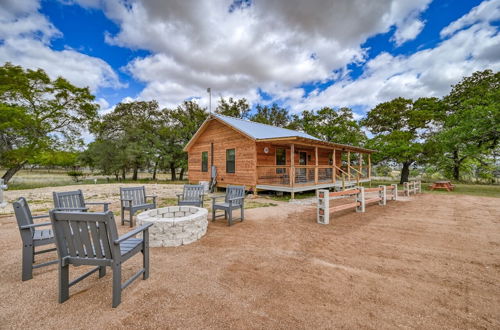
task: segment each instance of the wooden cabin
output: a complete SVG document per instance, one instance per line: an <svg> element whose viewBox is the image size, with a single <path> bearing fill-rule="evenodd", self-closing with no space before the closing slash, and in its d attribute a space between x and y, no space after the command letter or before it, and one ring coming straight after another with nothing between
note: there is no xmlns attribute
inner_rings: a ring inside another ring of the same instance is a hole
<svg viewBox="0 0 500 330"><path fill-rule="evenodd" d="M306 133L216 114L211 114L184 148L188 155L188 178L190 183L198 183L202 181L211 181L212 167L216 170L216 186L223 187L230 185L245 185L247 190L255 191L264 190L291 192L293 197L295 192L336 187L344 187L371 180L371 166L370 155L373 150L323 141Z"/></svg>

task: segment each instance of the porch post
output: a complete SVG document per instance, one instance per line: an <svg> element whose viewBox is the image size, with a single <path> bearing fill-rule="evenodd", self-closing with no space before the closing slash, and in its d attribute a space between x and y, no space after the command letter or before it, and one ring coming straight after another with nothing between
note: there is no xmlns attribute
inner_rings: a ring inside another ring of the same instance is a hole
<svg viewBox="0 0 500 330"><path fill-rule="evenodd" d="M336 181L336 151L337 150L333 149L333 155L332 172L332 180L334 184Z"/></svg>
<svg viewBox="0 0 500 330"><path fill-rule="evenodd" d="M295 180L295 175L294 156L294 145L292 142L291 146L290 167L290 185L292 189L291 196L292 199L294 199L294 191L293 191Z"/></svg>
<svg viewBox="0 0 500 330"><path fill-rule="evenodd" d="M350 158L350 151L348 151L347 165L348 175L348 180L351 181L351 172L350 174L351 170L350 172L351 165Z"/></svg>
<svg viewBox="0 0 500 330"><path fill-rule="evenodd" d="M358 166L359 168L359 172L358 174L361 179L362 179L362 165L363 161L362 154L361 152L357 155L359 155L359 162Z"/></svg>
<svg viewBox="0 0 500 330"><path fill-rule="evenodd" d="M318 157L318 148L316 145L315 150L315 176L314 181L315 179L315 185L319 184L318 183L318 168L319 164Z"/></svg>
<svg viewBox="0 0 500 330"><path fill-rule="evenodd" d="M368 154L368 179L371 180L371 154Z"/></svg>

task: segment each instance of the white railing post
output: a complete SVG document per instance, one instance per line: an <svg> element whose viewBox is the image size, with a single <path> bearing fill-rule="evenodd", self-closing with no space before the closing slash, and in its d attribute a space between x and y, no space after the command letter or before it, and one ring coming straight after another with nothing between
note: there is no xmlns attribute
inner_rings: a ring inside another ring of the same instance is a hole
<svg viewBox="0 0 500 330"><path fill-rule="evenodd" d="M391 184L392 188L393 186L393 191L392 200L393 200L397 201L398 199L398 189L397 191L398 187L397 184Z"/></svg>
<svg viewBox="0 0 500 330"><path fill-rule="evenodd" d="M322 224L329 224L329 190L321 189L317 191L317 223Z"/></svg>
<svg viewBox="0 0 500 330"><path fill-rule="evenodd" d="M413 189L415 196L417 193L417 181L414 181L413 184Z"/></svg>
<svg viewBox="0 0 500 330"><path fill-rule="evenodd" d="M8 186L4 184L4 179L0 179L0 207L4 208L7 204L4 200L3 190L8 188Z"/></svg>
<svg viewBox="0 0 500 330"><path fill-rule="evenodd" d="M379 191L379 196L380 198L379 205L385 206L386 204L386 186L384 185L379 185L380 190Z"/></svg>
<svg viewBox="0 0 500 330"><path fill-rule="evenodd" d="M404 194L407 198L408 197L410 196L409 183L409 182L404 182L403 184L404 190Z"/></svg>
<svg viewBox="0 0 500 330"><path fill-rule="evenodd" d="M360 203L356 207L356 212L365 212L365 196L364 187L357 187L357 188L359 191L357 195L356 196L356 202Z"/></svg>

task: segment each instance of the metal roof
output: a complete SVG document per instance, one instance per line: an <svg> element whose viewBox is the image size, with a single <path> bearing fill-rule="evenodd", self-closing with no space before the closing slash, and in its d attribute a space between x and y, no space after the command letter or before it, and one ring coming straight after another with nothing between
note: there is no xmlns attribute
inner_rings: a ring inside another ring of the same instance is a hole
<svg viewBox="0 0 500 330"><path fill-rule="evenodd" d="M282 128L277 127L269 125L236 118L222 115L218 114L213 114L211 115L221 120L240 131L249 136L255 139L268 139L275 138L296 137L300 137L320 141L320 139L303 132Z"/></svg>

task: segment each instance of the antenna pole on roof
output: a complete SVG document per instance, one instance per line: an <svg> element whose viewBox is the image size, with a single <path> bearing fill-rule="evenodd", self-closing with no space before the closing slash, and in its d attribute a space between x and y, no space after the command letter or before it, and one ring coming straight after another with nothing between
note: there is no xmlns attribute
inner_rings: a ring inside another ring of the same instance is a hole
<svg viewBox="0 0 500 330"><path fill-rule="evenodd" d="M211 88L209 88L211 87L207 88L207 93L209 93L209 112L211 115Z"/></svg>

